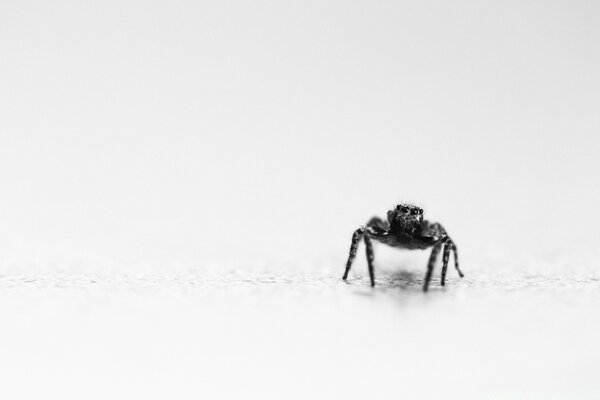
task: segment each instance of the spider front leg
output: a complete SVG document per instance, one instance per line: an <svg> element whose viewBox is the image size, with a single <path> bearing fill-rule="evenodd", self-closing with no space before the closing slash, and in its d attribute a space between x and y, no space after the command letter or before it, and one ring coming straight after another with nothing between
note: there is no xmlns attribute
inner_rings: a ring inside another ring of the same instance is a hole
<svg viewBox="0 0 600 400"><path fill-rule="evenodd" d="M357 250L360 239L363 237L365 231L365 227L361 227L355 231L353 235L350 250L349 257L346 264L345 272L343 276L343 280L347 279L353 261L356 255Z"/></svg>
<svg viewBox="0 0 600 400"><path fill-rule="evenodd" d="M457 251L455 243L450 239L448 239L445 244L444 250L443 263L441 278L441 285L444 286L445 284L445 280L447 271L448 261L450 251L452 251L454 256L455 269L456 269L460 277L463 279L464 275L460 269L459 266Z"/></svg>
<svg viewBox="0 0 600 400"><path fill-rule="evenodd" d="M373 263L374 259L374 254L371 239L368 233L366 233L363 237L365 243L366 249L366 254L367 260L370 279L371 287L375 287L374 267Z"/></svg>
<svg viewBox="0 0 600 400"><path fill-rule="evenodd" d="M447 268L449 259L450 252L453 245L451 241L449 239L444 242L443 258L442 261L441 283L442 286L445 286L445 281L447 272Z"/></svg>
<svg viewBox="0 0 600 400"><path fill-rule="evenodd" d="M427 292L432 276L434 265L440 250L442 246L441 244L436 244L433 248L430 257L427 268L427 270L424 282L423 289L424 292Z"/></svg>

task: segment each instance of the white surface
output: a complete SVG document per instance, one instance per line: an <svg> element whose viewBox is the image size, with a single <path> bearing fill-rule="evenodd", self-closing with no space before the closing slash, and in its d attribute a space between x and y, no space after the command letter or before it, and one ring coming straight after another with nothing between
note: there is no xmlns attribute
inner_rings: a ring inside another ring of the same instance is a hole
<svg viewBox="0 0 600 400"><path fill-rule="evenodd" d="M367 282L364 261L360 258L350 284L340 282L340 265L317 264L310 270L271 264L271 270L217 267L159 273L117 273L8 274L0 277L0 343L3 398L166 398L307 398L388 398L401 396L409 398L580 399L593 399L600 395L596 369L600 354L597 337L600 320L600 273L557 263L561 270L545 271L538 269L505 270L502 265L464 266L469 276L463 280L453 277L445 290L435 282L429 294L421 293L422 269L379 268L378 287L372 291Z"/></svg>
<svg viewBox="0 0 600 400"><path fill-rule="evenodd" d="M151 1L26 1L0 3L0 398L390 398L597 399L600 394L594 373L599 363L598 273L600 84L600 10L597 2L359 1ZM419 290L427 255L376 247L379 288L368 288L362 249L350 285L339 282L352 231L375 214L382 215L398 201L416 202L426 210L426 217L443 223L458 244L467 278L425 295Z"/></svg>

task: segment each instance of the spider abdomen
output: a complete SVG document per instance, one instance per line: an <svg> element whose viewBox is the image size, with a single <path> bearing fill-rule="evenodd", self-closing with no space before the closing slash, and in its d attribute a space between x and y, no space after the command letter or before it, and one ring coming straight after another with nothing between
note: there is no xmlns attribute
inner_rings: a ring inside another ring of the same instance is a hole
<svg viewBox="0 0 600 400"><path fill-rule="evenodd" d="M408 249L425 249L433 245L435 241L424 241L415 239L408 236L400 235L389 235L382 237L373 237L373 239L392 247Z"/></svg>

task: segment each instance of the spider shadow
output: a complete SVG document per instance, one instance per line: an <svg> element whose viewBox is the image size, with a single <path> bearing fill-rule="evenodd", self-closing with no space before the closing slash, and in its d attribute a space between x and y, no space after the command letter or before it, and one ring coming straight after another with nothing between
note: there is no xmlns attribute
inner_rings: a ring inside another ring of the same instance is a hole
<svg viewBox="0 0 600 400"><path fill-rule="evenodd" d="M434 292L445 291L444 287L440 286L439 278L433 276L427 293L423 293L424 271L411 270L407 265L397 265L393 270L389 269L379 270L376 276L376 287L370 287L370 282L367 276L354 279L355 283L361 283L363 288L368 287L373 290L366 291L362 290L355 292L359 295L368 297L375 296L379 293L384 293L406 297L422 296Z"/></svg>
<svg viewBox="0 0 600 400"><path fill-rule="evenodd" d="M396 271L392 271L380 273L381 276L376 280L377 287L385 290L400 289L407 291L415 291L422 292L423 278L422 274L415 272L417 271L403 270L398 270Z"/></svg>

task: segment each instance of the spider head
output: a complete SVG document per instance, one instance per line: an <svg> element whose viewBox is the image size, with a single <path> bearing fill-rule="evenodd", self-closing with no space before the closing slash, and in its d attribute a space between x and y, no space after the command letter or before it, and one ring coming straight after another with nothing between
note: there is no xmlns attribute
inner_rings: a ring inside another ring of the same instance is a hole
<svg viewBox="0 0 600 400"><path fill-rule="evenodd" d="M395 227L403 231L413 231L421 225L423 220L423 209L414 205L404 204L399 204L392 210L388 211L388 220L391 226Z"/></svg>

